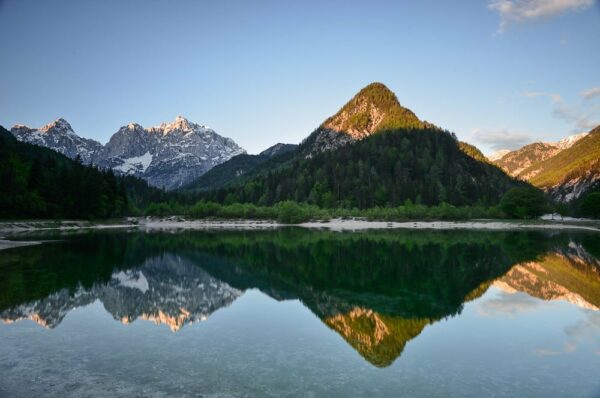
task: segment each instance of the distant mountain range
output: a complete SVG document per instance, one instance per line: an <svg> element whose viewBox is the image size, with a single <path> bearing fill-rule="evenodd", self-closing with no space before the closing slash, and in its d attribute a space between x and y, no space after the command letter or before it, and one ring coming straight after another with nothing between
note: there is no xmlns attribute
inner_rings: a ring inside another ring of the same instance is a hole
<svg viewBox="0 0 600 398"><path fill-rule="evenodd" d="M233 140L221 136L208 127L192 123L179 115L172 123L164 123L158 126L146 128L134 123L121 127L104 146L98 142L80 137L75 133L69 123L62 118L36 130L19 124L11 128L11 133L20 141L51 148L73 159L78 158L85 164L91 163L104 168L110 168L117 173L136 176L147 180L151 185L169 190L177 188L192 181L215 166L224 162L234 156L245 153Z"/></svg>
<svg viewBox="0 0 600 398"><path fill-rule="evenodd" d="M489 159L509 174L529 182L549 193L555 201L568 202L581 197L585 194L600 187L600 125L589 132L571 136L555 143L536 142L525 146L517 150L505 152L501 157L491 156Z"/></svg>
<svg viewBox="0 0 600 398"><path fill-rule="evenodd" d="M272 204L282 200L294 200L325 206L342 206L363 207L397 205L409 201L431 205L445 202L457 205L497 203L502 194L512 187L524 185L520 180L530 183L546 191L557 201L570 202L600 187L600 128L552 143L536 142L514 151L502 150L486 158L475 146L457 140L454 135L428 122L420 120L411 110L400 105L394 93L381 83L372 83L361 90L337 112L326 120L299 145L277 144L257 155L249 155L232 140L219 135L213 130L178 116L175 121L148 128L132 123L122 127L112 136L106 145L77 135L67 121L60 119L38 129L16 124L10 131L20 141L50 148L82 163L112 169L115 173L142 178L153 186L170 190L212 193L205 197L221 202L225 199L265 204ZM506 174L489 164L498 165Z"/></svg>

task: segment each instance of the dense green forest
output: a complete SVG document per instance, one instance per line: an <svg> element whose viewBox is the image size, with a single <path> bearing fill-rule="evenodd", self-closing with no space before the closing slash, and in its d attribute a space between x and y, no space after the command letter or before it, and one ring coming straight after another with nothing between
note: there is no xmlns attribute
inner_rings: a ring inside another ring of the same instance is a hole
<svg viewBox="0 0 600 398"><path fill-rule="evenodd" d="M9 219L34 218L53 218L92 219L116 217L127 215L140 215L152 203L157 203L169 200L176 200L183 203L190 198L179 197L148 185L146 181L130 176L115 176L111 170L104 171L80 163L50 149L17 141L12 134L0 126L0 218Z"/></svg>
<svg viewBox="0 0 600 398"><path fill-rule="evenodd" d="M214 167L191 183L179 189L180 192L187 192L204 191L216 189L223 187L235 180L248 179L253 177L257 171L261 170L263 167L270 168L276 163L289 159L293 154L297 146L290 144L278 144L256 155L242 154L235 156L227 161ZM278 150L274 153L270 152L276 148Z"/></svg>
<svg viewBox="0 0 600 398"><path fill-rule="evenodd" d="M5 129L0 126L0 184L2 191L0 198L0 218L104 218L123 215L127 212L128 202L125 188L110 171L101 171L95 168L85 166L52 150L19 142Z"/></svg>
<svg viewBox="0 0 600 398"><path fill-rule="evenodd" d="M240 184L201 195L205 199L222 203L242 202L269 205L286 200L304 202L326 208L338 207L363 209L378 206L397 206L409 201L430 206L446 203L459 206L470 205L495 205L509 188L529 185L508 176L497 167L476 160L462 151L455 137L449 133L435 128L426 128L417 130L398 130L379 133L336 150L317 154L311 157L297 156L278 169L265 171L254 178ZM302 154L303 143L297 154Z"/></svg>

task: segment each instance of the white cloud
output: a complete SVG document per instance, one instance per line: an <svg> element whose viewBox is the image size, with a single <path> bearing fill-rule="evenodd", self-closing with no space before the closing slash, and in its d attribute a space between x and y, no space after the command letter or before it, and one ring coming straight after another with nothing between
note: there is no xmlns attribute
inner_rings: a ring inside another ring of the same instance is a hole
<svg viewBox="0 0 600 398"><path fill-rule="evenodd" d="M557 103L562 101L562 97L559 94L542 92L536 92L524 91L526 92L522 92L522 95L528 98L545 97L550 98L553 103Z"/></svg>
<svg viewBox="0 0 600 398"><path fill-rule="evenodd" d="M509 24L514 23L543 18L547 18L561 15L573 11L583 10L590 7L594 4L595 0L493 0L488 3L488 7L492 10L498 12L500 16L500 25L497 32L501 33L504 32Z"/></svg>
<svg viewBox="0 0 600 398"><path fill-rule="evenodd" d="M532 141L531 135L525 133L506 130L508 129L493 130L482 128L477 128L472 130L472 136L475 141L487 145L493 150L508 149L517 149Z"/></svg>
<svg viewBox="0 0 600 398"><path fill-rule="evenodd" d="M498 296L482 302L479 304L478 313L483 316L499 316L504 315L513 316L537 310L540 304L540 300L534 298L525 293L521 292L509 293L501 292Z"/></svg>
<svg viewBox="0 0 600 398"><path fill-rule="evenodd" d="M596 87L590 88L581 92L580 95L586 99L592 99L592 98L600 96L600 86Z"/></svg>

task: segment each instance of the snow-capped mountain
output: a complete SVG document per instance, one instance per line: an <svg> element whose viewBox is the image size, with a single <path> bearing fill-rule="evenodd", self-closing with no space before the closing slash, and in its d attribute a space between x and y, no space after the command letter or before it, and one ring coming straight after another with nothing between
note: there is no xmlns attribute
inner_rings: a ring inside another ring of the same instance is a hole
<svg viewBox="0 0 600 398"><path fill-rule="evenodd" d="M66 315L74 309L91 304L99 299L114 319L127 324L139 319L152 321L157 324L165 324L174 332L188 324L205 320L215 311L228 306L244 293L213 277L191 261L178 255L166 253L160 256L147 259L141 266L130 270L114 272L109 281L89 288L79 287L73 293L67 289L62 289L40 300L20 305L0 312L0 320L9 323L24 319L30 319L45 327L53 328L60 324Z"/></svg>
<svg viewBox="0 0 600 398"><path fill-rule="evenodd" d="M569 136L560 140L553 144L561 150L567 149L574 145L575 143L589 134L589 132L583 132L581 133Z"/></svg>
<svg viewBox="0 0 600 398"><path fill-rule="evenodd" d="M20 141L46 147L52 149L73 159L79 156L84 164L88 164L93 162L97 153L102 149L102 145L98 142L93 140L80 137L74 132L70 124L65 120L61 118L51 123L39 128L32 128L22 125L16 125L11 129L11 133Z"/></svg>
<svg viewBox="0 0 600 398"><path fill-rule="evenodd" d="M177 188L190 182L214 167L245 151L232 140L221 136L208 127L193 123L179 115L172 123L164 123L156 127L145 128L138 124L132 123L122 127L113 135L105 146L95 141L78 136L64 119L60 119L39 129L34 129L21 125L14 126L10 131L18 140L50 148L74 159L79 156L85 164L92 163L100 167L111 168L117 173L134 175L145 179L152 185L170 190Z"/></svg>
<svg viewBox="0 0 600 398"><path fill-rule="evenodd" d="M168 124L164 123L155 127L146 128L134 123L121 127L110 139L103 149L97 162L99 166L109 167L118 172L135 175L145 179L152 185L169 189L175 189L192 181L217 165L222 163L239 154L246 153L233 140L221 136L208 127L192 123L179 115L174 122Z"/></svg>

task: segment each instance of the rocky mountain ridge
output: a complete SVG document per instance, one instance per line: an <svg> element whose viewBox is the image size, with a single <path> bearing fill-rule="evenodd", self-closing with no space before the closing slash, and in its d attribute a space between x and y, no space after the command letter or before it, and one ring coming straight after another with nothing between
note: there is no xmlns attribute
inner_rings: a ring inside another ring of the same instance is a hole
<svg viewBox="0 0 600 398"><path fill-rule="evenodd" d="M490 156L488 159L501 168L508 174L531 183L547 192L555 200L562 202L569 202L582 196L594 189L600 184L600 147L599 143L600 131L598 127L591 131L570 136L554 143L538 142L526 145L518 150L510 151L498 159L492 161Z"/></svg>
<svg viewBox="0 0 600 398"><path fill-rule="evenodd" d="M60 119L41 128L34 129L21 125L14 126L10 131L18 140L50 148L74 159L79 157L83 163L111 169L117 173L133 175L147 180L151 185L169 190L175 189L197 178L213 167L245 151L232 140L219 135L208 127L191 122L179 115L173 122L146 128L134 122L120 128L104 146L98 142L78 136L64 119Z"/></svg>

